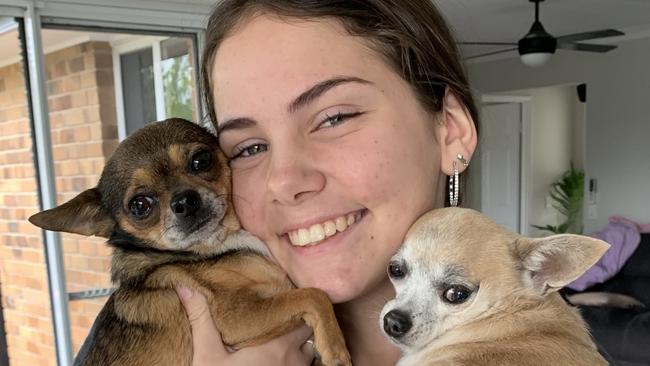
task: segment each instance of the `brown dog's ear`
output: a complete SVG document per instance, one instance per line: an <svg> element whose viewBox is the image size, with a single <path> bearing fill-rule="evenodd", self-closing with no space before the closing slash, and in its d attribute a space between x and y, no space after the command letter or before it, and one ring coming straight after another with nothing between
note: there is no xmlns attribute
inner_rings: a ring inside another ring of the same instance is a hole
<svg viewBox="0 0 650 366"><path fill-rule="evenodd" d="M111 234L115 226L115 221L106 213L101 204L101 196L97 189L94 188L84 191L71 200L59 206L36 214L30 217L29 221L33 224L46 230L67 232L90 236L94 235L108 238Z"/></svg>
<svg viewBox="0 0 650 366"><path fill-rule="evenodd" d="M610 245L603 241L585 236L569 234L561 234L538 239L521 238L516 241L514 247L515 254L521 261L525 283L537 293L544 296L559 289L575 280L596 263L601 256L607 251Z"/></svg>

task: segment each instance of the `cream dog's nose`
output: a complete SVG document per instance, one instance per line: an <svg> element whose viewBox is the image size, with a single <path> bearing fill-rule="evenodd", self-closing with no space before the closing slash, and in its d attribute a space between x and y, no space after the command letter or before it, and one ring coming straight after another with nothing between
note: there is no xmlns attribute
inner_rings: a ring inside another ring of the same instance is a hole
<svg viewBox="0 0 650 366"><path fill-rule="evenodd" d="M384 330L386 334L394 338L399 338L406 334L412 328L412 323L410 317L407 313L397 310L392 310L384 316Z"/></svg>

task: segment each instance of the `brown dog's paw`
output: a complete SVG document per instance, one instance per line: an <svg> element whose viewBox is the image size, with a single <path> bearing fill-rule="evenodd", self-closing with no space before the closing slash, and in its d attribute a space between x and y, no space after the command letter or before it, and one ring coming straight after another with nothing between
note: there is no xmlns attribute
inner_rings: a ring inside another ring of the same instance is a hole
<svg viewBox="0 0 650 366"><path fill-rule="evenodd" d="M328 360L321 358L320 363L321 365L326 366L352 366L352 362L350 357L348 354L347 357L337 357L331 360ZM315 365L319 365L318 361Z"/></svg>
<svg viewBox="0 0 650 366"><path fill-rule="evenodd" d="M315 340L315 347L317 352L320 356L321 363L325 366L352 366L351 357L346 346L343 335L339 327L335 326L336 327L327 327L319 328L319 330L325 330L325 332L316 331L314 336Z"/></svg>
<svg viewBox="0 0 650 366"><path fill-rule="evenodd" d="M322 365L327 366L352 366L351 357L344 343L334 345L330 345L330 347L318 347L318 344L316 347L320 356L320 361Z"/></svg>

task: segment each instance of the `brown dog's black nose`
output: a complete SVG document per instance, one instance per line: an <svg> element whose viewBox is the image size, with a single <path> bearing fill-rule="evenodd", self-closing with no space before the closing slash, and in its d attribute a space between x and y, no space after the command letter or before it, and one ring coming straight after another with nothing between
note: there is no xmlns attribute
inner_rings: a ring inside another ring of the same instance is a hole
<svg viewBox="0 0 650 366"><path fill-rule="evenodd" d="M397 310L392 310L384 316L384 329L386 333L390 336L394 338L399 338L406 334L412 328L412 323L409 315L401 311Z"/></svg>
<svg viewBox="0 0 650 366"><path fill-rule="evenodd" d="M194 215L196 211L200 209L202 204L201 199L199 193L193 190L187 190L177 194L172 198L170 205L173 212L178 218L183 219Z"/></svg>

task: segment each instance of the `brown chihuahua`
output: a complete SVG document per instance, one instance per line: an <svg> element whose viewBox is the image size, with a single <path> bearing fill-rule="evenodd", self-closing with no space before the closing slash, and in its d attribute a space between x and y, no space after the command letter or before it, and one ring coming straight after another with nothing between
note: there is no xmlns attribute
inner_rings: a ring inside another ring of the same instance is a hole
<svg viewBox="0 0 650 366"><path fill-rule="evenodd" d="M96 188L86 190L68 202L30 217L32 223L44 229L105 237L113 250L111 276L118 287L99 314L91 332L75 363L81 365L191 365L192 349L190 324L174 288L181 285L195 289L208 299L212 316L226 344L236 349L265 342L297 327L304 322L313 328L316 348L324 365L352 365L331 304L325 292L312 288L296 289L281 269L270 261L264 244L240 227L231 203L231 178L226 159L219 149L217 138L199 125L180 119L170 119L145 126L123 141L107 163Z"/></svg>
<svg viewBox="0 0 650 366"><path fill-rule="evenodd" d="M479 213L470 209L446 208L431 211L423 216L409 229L402 248L391 260L388 271L396 291L396 298L385 305L380 322L385 334L405 352L398 366L455 365L510 365L514 366L561 365L584 366L608 365L598 352L578 311L566 304L556 291L577 278L600 258L609 246L603 241L583 236L565 234L536 239L526 238L505 229Z"/></svg>

